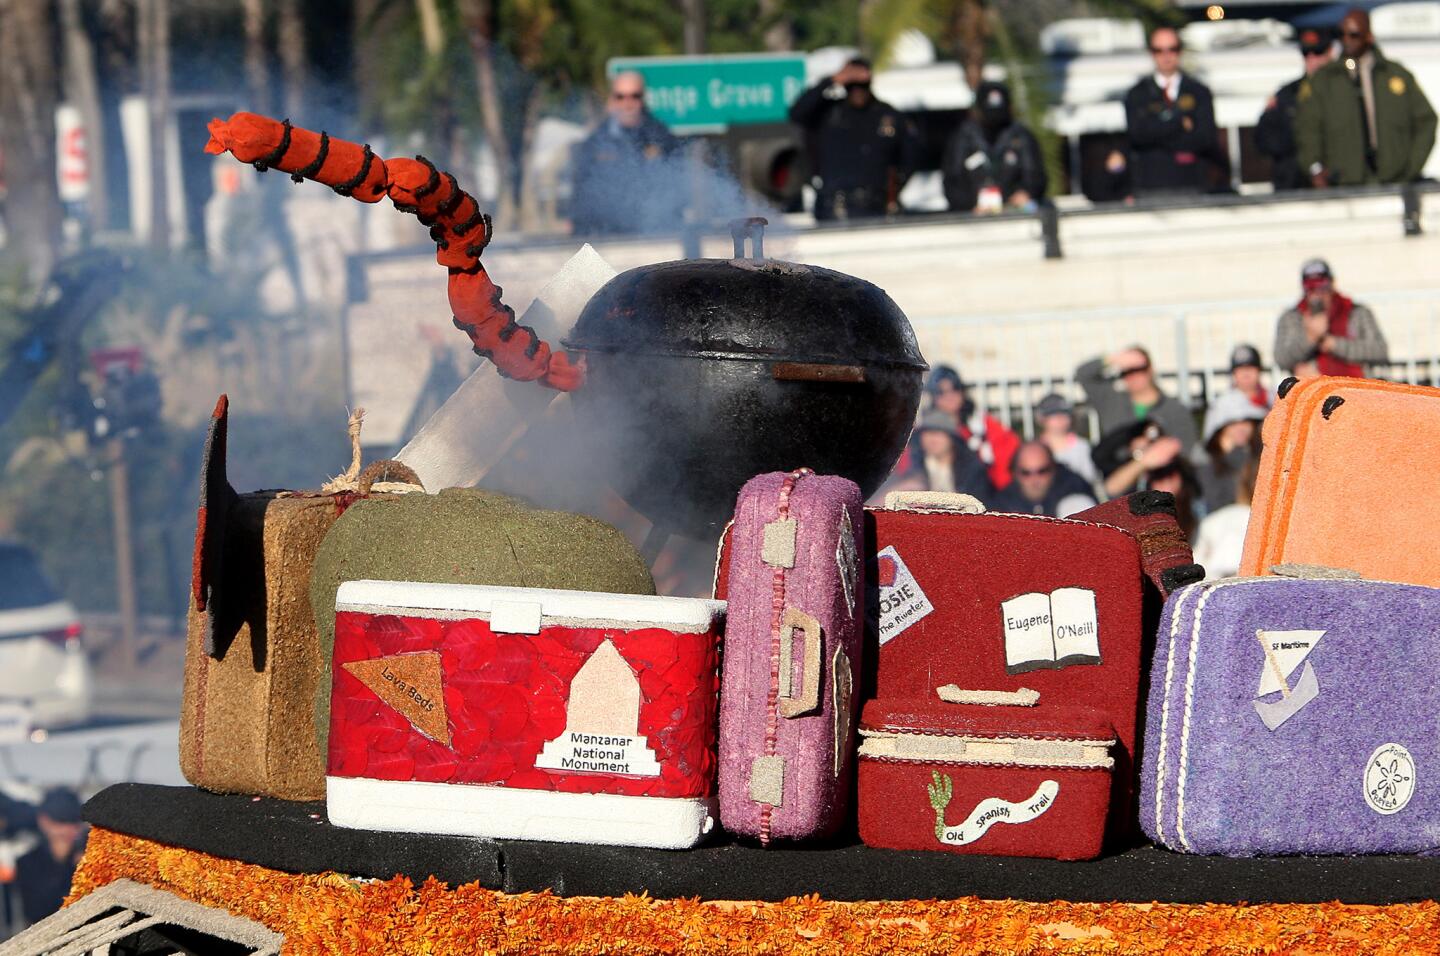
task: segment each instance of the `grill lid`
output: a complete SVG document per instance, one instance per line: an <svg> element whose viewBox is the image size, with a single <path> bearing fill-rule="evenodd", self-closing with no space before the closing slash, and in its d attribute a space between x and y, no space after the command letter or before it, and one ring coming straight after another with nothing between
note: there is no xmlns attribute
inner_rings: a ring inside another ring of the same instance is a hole
<svg viewBox="0 0 1440 956"><path fill-rule="evenodd" d="M563 346L572 350L792 363L927 369L908 319L884 291L867 281L829 269L761 257L763 219L732 222L737 254L731 259L679 260L634 268L612 279L592 297ZM743 241L751 237L755 257L743 256Z"/></svg>

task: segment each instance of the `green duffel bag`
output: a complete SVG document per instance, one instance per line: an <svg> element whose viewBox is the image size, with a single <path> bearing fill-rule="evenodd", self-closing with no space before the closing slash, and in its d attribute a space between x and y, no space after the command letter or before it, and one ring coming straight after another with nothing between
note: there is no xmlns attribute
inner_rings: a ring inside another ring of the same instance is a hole
<svg viewBox="0 0 1440 956"><path fill-rule="evenodd" d="M310 585L310 601L320 639L325 671L316 689L315 729L322 761L327 751L329 722L330 660L334 644L335 596L340 584L351 579L545 588L629 594L655 594L655 586L647 564L619 530L595 518L572 513L537 509L518 498L474 489L446 489L435 495L417 494L355 502L332 526L316 555Z"/></svg>

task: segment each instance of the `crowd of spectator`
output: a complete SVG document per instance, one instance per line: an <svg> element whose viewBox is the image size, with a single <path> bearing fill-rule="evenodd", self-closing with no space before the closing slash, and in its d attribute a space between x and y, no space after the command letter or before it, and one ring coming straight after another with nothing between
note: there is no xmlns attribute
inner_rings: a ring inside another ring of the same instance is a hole
<svg viewBox="0 0 1440 956"><path fill-rule="evenodd" d="M1192 408L1160 387L1149 351L1138 344L1079 363L1073 374L1094 424L1093 443L1077 433L1077 409L1060 393L1047 394L1034 406L1033 440L1027 441L976 401L973 389L951 365L936 365L927 380L920 416L909 447L877 501L890 490L927 490L966 493L996 511L1067 517L1106 499L1145 489L1173 493L1181 526L1193 542L1199 560L1215 578L1235 574L1238 564L1261 451L1262 427L1273 397L1259 348L1240 342L1230 351L1228 387L1218 390L1203 410ZM1275 344L1276 365L1291 376L1373 376L1383 371L1389 356L1373 312L1337 292L1328 262L1312 258L1301 266L1302 300L1278 317Z"/></svg>
<svg viewBox="0 0 1440 956"><path fill-rule="evenodd" d="M913 437L888 487L968 493L996 510L1065 517L1104 499L1146 488L1174 493L1182 525L1213 572L1223 574L1236 567L1271 394L1259 348L1243 342L1230 355L1231 386L1199 411L1161 388L1148 350L1139 344L1081 363L1073 377L1097 426L1088 440L1077 433L1077 413L1065 394L1048 394L1037 404L1031 442L980 404L956 367L941 365L932 370ZM1270 98L1255 130L1256 146L1270 157L1277 191L1418 180L1436 138L1436 114L1410 72L1380 51L1363 8L1346 11L1334 30L1306 28L1296 36L1304 72ZM816 184L815 217L821 221L883 216L899 211L899 192L915 168L923 145L912 118L874 96L872 63L858 56L796 98L788 115L803 134ZM1230 189L1229 157L1216 124L1212 91L1181 67L1184 50L1179 30L1159 26L1147 36L1153 68L1125 93L1126 147L1107 154L1101 193L1112 199L1203 193ZM679 152L679 143L645 110L643 77L624 72L613 79L606 120L578 147L574 221L577 231L643 231L648 217L679 215L655 204L666 161ZM973 105L946 140L940 167L945 198L954 212L1033 211L1046 201L1048 181L1038 139L1017 117L1009 87L986 81L976 88ZM1329 263L1313 258L1301 267L1301 296L1277 321L1272 350L1275 367L1298 377L1321 375L1374 376L1388 364L1387 345L1372 310L1338 291Z"/></svg>
<svg viewBox="0 0 1440 956"><path fill-rule="evenodd" d="M1378 49L1364 9L1349 10L1334 30L1304 29L1297 36L1305 73L1276 92L1257 121L1255 146L1270 159L1277 191L1418 180L1436 138L1436 114L1410 72ZM822 221L882 216L899 212L899 192L916 168L923 150L920 133L911 117L873 95L871 62L858 56L799 96L790 107L789 118L802 133L816 188L814 216ZM1126 148L1110 150L1091 191L1098 201L1229 191L1230 160L1216 124L1212 91L1181 67L1183 48L1180 32L1168 26L1154 29L1148 36L1153 69L1125 93ZM634 233L676 227L686 191L679 141L645 109L643 76L629 71L613 78L604 121L574 150L572 220L575 233ZM1047 177L1037 136L1014 114L1011 91L1004 83L986 81L976 88L973 105L945 141L940 169L949 209L984 214L1010 210L1033 211L1046 201Z"/></svg>
<svg viewBox="0 0 1440 956"><path fill-rule="evenodd" d="M1384 56L1371 33L1369 14L1357 7L1345 13L1336 30L1304 29L1297 36L1305 73L1272 95L1255 127L1255 146L1271 160L1272 182L1276 191L1416 181L1435 143L1437 114L1409 70ZM1141 78L1125 95L1128 154L1117 151L1106 158L1105 198L1205 193L1229 190L1229 160L1215 123L1212 91L1180 68L1183 45L1178 31L1162 26L1148 36L1155 73Z"/></svg>

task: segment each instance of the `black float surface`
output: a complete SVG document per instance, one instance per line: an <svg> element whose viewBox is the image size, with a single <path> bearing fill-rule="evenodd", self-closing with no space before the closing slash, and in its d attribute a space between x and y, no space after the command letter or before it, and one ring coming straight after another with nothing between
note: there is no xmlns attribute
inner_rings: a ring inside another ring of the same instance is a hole
<svg viewBox="0 0 1440 956"><path fill-rule="evenodd" d="M432 875L452 885L470 882L508 892L550 890L559 895L614 896L645 891L653 897L774 901L815 892L829 900L960 898L1198 903L1329 902L1387 904L1440 898L1440 856L1308 857L1233 859L1180 855L1152 847L1140 847L1092 861L1074 862L879 850L857 845L807 849L768 849L719 841L687 852L351 830L328 825L322 804L214 794L192 788L121 784L103 790L85 805L85 818L103 829L294 873L338 872L381 879L404 874L417 883Z"/></svg>

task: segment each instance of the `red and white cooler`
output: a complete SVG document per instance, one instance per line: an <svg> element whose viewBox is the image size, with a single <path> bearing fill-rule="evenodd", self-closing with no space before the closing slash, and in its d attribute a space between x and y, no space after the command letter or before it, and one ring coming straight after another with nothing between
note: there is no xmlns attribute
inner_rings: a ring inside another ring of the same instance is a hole
<svg viewBox="0 0 1440 956"><path fill-rule="evenodd" d="M714 826L719 632L725 605L720 601L553 590L397 582L346 582L338 589L327 782L327 812L333 825L367 829L673 848L693 847Z"/></svg>

